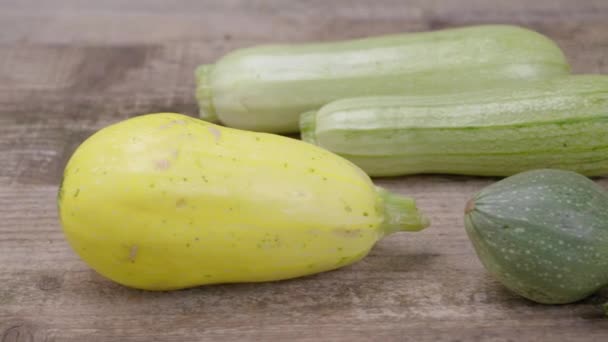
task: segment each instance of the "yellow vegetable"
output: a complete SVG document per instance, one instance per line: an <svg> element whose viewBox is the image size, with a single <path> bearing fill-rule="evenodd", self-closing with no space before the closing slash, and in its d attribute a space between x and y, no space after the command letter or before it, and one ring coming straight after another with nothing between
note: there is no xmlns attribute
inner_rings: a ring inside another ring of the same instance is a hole
<svg viewBox="0 0 608 342"><path fill-rule="evenodd" d="M79 256L97 272L117 282L131 287L153 290L168 290L215 283L272 281L307 275L345 266L363 258L381 237L399 230L421 230L429 223L418 211L412 199L395 195L374 186L369 177L348 161L313 145L281 136L230 129L178 114L162 113L141 116L104 128L85 141L76 151L66 166L58 200L61 221L68 241Z"/></svg>

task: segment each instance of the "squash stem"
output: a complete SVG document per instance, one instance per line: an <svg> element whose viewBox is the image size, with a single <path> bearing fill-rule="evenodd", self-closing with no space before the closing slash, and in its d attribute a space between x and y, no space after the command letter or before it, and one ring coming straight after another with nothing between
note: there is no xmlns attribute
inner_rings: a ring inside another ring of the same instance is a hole
<svg viewBox="0 0 608 342"><path fill-rule="evenodd" d="M315 133L316 125L315 119L316 121L316 115L317 111L309 111L300 115L299 123L300 127L301 135L301 140L313 144L317 145Z"/></svg>
<svg viewBox="0 0 608 342"><path fill-rule="evenodd" d="M212 101L212 89L209 80L209 76L214 66L213 64L205 64L197 67L195 72L197 88L196 89L196 97L199 108L199 115L201 119L213 123L217 123L219 120L216 114Z"/></svg>
<svg viewBox="0 0 608 342"><path fill-rule="evenodd" d="M415 200L412 198L392 193L379 187L376 187L378 193L382 200L382 204L384 209L384 221L380 228L383 232L385 236L400 231L419 231L429 226L431 221L421 212L417 208Z"/></svg>

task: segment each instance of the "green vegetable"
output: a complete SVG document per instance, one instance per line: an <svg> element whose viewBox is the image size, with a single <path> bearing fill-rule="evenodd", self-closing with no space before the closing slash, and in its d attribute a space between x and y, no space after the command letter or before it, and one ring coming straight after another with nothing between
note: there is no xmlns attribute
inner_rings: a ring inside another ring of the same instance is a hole
<svg viewBox="0 0 608 342"><path fill-rule="evenodd" d="M208 121L220 121L228 126L251 130L284 133L298 131L298 116L305 111L316 109L333 100L348 97L399 94L416 94L457 91L487 86L497 81L508 82L552 77L567 74L569 67L562 52L554 42L541 34L516 26L487 25L420 33L400 34L347 41L309 44L261 46L234 51L212 65L202 65L197 70L197 96L201 118Z"/></svg>
<svg viewBox="0 0 608 342"><path fill-rule="evenodd" d="M552 304L573 302L585 298L608 284L608 192L587 178L574 172L544 169L525 172L505 179L482 190L467 204L465 220L466 230L482 263L490 273L508 288L522 296L537 302Z"/></svg>
<svg viewBox="0 0 608 342"><path fill-rule="evenodd" d="M530 169L543 168L567 169L589 175L608 174L608 76L595 75L576 75L544 80L525 82L520 85L474 91L461 94L397 97L376 97L339 100L322 107L318 112L308 112L301 116L302 139L346 157L372 176L386 176L423 173L441 173L479 175L510 175Z"/></svg>

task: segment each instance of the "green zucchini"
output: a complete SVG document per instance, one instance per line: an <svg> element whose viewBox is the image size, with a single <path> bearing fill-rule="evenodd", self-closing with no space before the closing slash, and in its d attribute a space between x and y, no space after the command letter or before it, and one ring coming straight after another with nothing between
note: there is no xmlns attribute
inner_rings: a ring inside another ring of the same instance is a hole
<svg viewBox="0 0 608 342"><path fill-rule="evenodd" d="M196 95L202 119L213 122L219 121L228 126L249 130L285 133L298 131L298 116L305 111L317 109L330 101L347 97L400 94L417 94L466 90L486 86L495 82L511 82L552 77L569 73L569 67L561 50L553 41L536 32L516 26L498 25L483 25L454 29L383 36L347 41L306 44L270 45L241 49L228 54L213 64L200 66L196 71L197 90Z"/></svg>
<svg viewBox="0 0 608 342"><path fill-rule="evenodd" d="M589 179L571 171L543 169L525 172L509 177L485 188L469 201L466 207L465 223L466 231L481 261L490 274L515 293L537 302L549 304L569 303L585 298L608 284L608 192Z"/></svg>
<svg viewBox="0 0 608 342"><path fill-rule="evenodd" d="M389 176L422 173L440 173L494 176L506 176L530 169L543 168L555 168L573 170L590 176L608 174L608 76L596 75L574 75L550 79L525 82L517 86L496 87L459 94L417 96L365 97L335 101L323 107L317 112L307 112L301 116L302 139L320 146L349 159L372 176Z"/></svg>

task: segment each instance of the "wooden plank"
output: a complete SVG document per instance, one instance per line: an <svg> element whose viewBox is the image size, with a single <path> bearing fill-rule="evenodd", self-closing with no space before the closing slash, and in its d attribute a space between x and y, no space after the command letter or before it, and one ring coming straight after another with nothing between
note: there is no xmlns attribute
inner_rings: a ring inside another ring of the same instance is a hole
<svg viewBox="0 0 608 342"><path fill-rule="evenodd" d="M0 45L0 110L6 111L15 109L7 106L26 105L41 96L48 96L36 102L43 103L54 100L51 96L78 99L78 97L106 97L113 102L115 96L122 100L149 94L150 98L168 93L165 97L181 93L193 99L194 69L198 64L211 63L224 54L234 49L252 44L240 42L220 42L213 45L183 42L160 45L116 46L80 46L76 47L64 45ZM559 33L552 36L564 49L576 73L608 73L606 58L608 41L605 36L592 37L595 32L608 32L608 23L601 23L582 33L573 33L569 37ZM0 119L9 117L3 114Z"/></svg>
<svg viewBox="0 0 608 342"><path fill-rule="evenodd" d="M574 340L605 341L608 336L608 320L601 319L597 304L608 299L608 292L568 306L545 306L532 303L510 293L488 276L477 259L465 233L462 221L464 203L475 192L497 179L487 178L434 176L406 177L378 180L377 184L415 197L434 225L421 233L392 235L379 243L368 257L356 264L336 271L283 282L259 284L219 285L165 293L130 290L104 279L81 262L63 238L56 211L56 194L63 167L76 146L99 128L123 119L148 112L174 111L196 116L192 73L197 64L212 62L231 49L264 43L340 39L395 32L416 31L482 23L516 23L535 29L558 41L577 73L608 72L608 1L526 0L499 1L469 0L297 1L268 0L186 1L172 2L149 0L145 2L60 0L51 2L28 0L0 0L0 218L0 341L126 341L309 340L524 341L533 340L570 341ZM608 179L597 180L608 188Z"/></svg>
<svg viewBox="0 0 608 342"><path fill-rule="evenodd" d="M398 0L385 0L374 2L363 0L335 0L330 2L322 0L292 1L274 0L226 0L222 1L208 0L181 0L170 3L160 0L150 0L135 2L126 2L122 0L107 0L102 2L75 0L65 0L41 3L35 0L0 0L4 13L32 13L48 14L67 13L78 14L82 13L139 14L155 13L173 15L178 14L198 16L210 13L228 16L234 13L248 13L252 16L268 13L286 14L308 16L337 14L363 17L402 16L405 11L415 12L428 11L440 13L464 14L474 15L480 13L488 13L495 17L513 17L517 14L529 16L553 16L570 17L577 20L581 14L589 16L598 16L598 11L607 9L608 5L602 0L582 0L575 2L567 0L539 0L532 2L524 0L514 0L507 2L497 1L491 2L483 0L435 0L431 1L419 0L402 1Z"/></svg>
<svg viewBox="0 0 608 342"><path fill-rule="evenodd" d="M602 320L596 305L602 298L596 297L579 304L563 306L546 306L534 304L511 294L487 275L477 260L464 232L462 224L462 207L470 195L493 180L483 178L423 176L379 181L380 185L415 196L424 210L431 215L434 226L417 234L403 233L391 236L379 243L368 257L353 266L315 276L280 282L260 284L219 285L165 293L131 290L103 279L78 260L65 241L58 223L55 206L56 186L9 186L0 196L0 255L3 261L0 266L0 334L18 334L67 341L77 341L86 338L102 341L120 340L143 341L149 338L191 340L243 339L248 340L286 338L345 340L376 336L398 341L404 335L422 341L493 338L505 341L519 336L527 338L570 338L580 334L600 338L608 330L608 321ZM608 179L599 182L606 186Z"/></svg>
<svg viewBox="0 0 608 342"><path fill-rule="evenodd" d="M450 26L457 26L478 23L512 23L530 26L543 26L548 31L558 31L574 22L578 27L604 22L608 7L604 0L512 1L450 0L434 1L418 0L405 2L396 0L371 2L342 0L334 1L237 1L189 1L178 3L162 3L158 1L128 4L123 1L105 1L97 3L65 0L41 3L37 1L5 1L0 17L0 43L136 44L176 41L202 41L206 42L226 39L293 42L315 40L329 40L396 32L425 30Z"/></svg>
<svg viewBox="0 0 608 342"><path fill-rule="evenodd" d="M29 96L29 92L49 92L66 95L103 95L107 93L122 93L124 97L133 96L143 92L169 93L178 89L192 95L194 83L194 69L198 64L211 63L232 50L257 44L253 41L220 40L213 43L197 42L176 42L160 44L120 45L80 45L50 44L40 45L0 44L0 89L4 98L0 100L0 104L18 104L22 97ZM604 22L590 25L584 29L573 27L566 33L562 31L547 34L563 48L575 73L608 73L607 59L608 49L608 23Z"/></svg>
<svg viewBox="0 0 608 342"><path fill-rule="evenodd" d="M177 42L160 45L136 45L122 46L95 45L75 46L62 44L44 45L31 45L9 44L0 49L0 152L4 153L4 166L0 171L0 184L12 183L53 184L58 181L65 162L78 143L100 128L128 117L152 112L173 111L195 116L197 111L194 95L194 83L193 70L198 64L210 62L244 43L233 40L222 40L211 45L194 42ZM608 32L608 21L582 29L572 28L571 34L557 33L553 36L565 49L575 71L579 73L608 72L608 33L602 42L602 32Z"/></svg>

